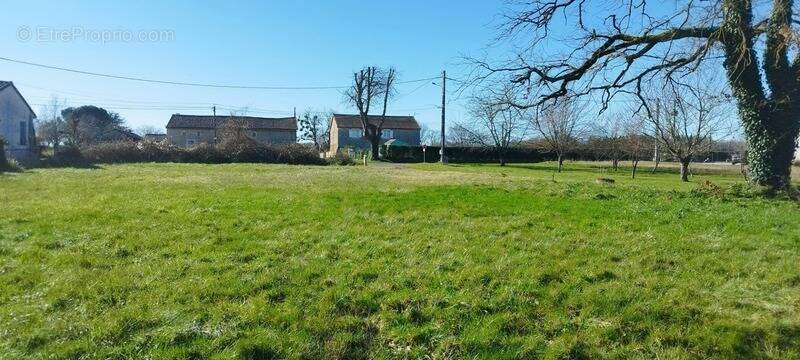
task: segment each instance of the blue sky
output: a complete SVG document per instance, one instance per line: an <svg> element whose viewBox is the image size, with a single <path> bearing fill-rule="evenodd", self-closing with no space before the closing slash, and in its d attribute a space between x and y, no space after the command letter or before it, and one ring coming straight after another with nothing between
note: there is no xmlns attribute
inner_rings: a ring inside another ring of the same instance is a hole
<svg viewBox="0 0 800 360"><path fill-rule="evenodd" d="M336 86L348 84L353 71L365 65L396 66L403 81L436 76L445 68L451 76L458 77L463 70L461 55L479 55L495 34L493 26L503 8L502 0L489 0L462 2L426 1L281 1L251 2L170 1L158 2L130 1L78 2L28 1L4 3L5 18L0 27L0 57L101 73L184 82L269 86ZM252 116L289 116L294 107L353 112L343 101L339 90L250 90L199 88L143 83L87 76L0 61L0 80L13 80L37 112L54 94L72 105L95 104L119 112L133 129L141 125L164 126L172 113L197 114L210 113L212 104L219 104L221 113L248 107ZM390 113L415 115L423 124L436 128L439 118L440 88L428 82L401 85L397 90L402 96L390 106ZM164 31L175 36L161 41L98 41L90 36L127 33L137 36L142 31ZM465 114L459 100L450 105L449 118L456 122ZM51 39L54 32L83 33L72 39ZM20 35L21 30L32 34L29 40Z"/></svg>

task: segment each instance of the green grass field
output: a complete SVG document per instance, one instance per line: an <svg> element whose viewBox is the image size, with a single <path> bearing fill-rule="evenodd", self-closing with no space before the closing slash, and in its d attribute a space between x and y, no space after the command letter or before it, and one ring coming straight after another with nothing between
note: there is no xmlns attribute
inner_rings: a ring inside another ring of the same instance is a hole
<svg viewBox="0 0 800 360"><path fill-rule="evenodd" d="M737 186L742 177L731 170L696 171L692 183L680 184L675 173L642 174L635 180L595 165L570 163L563 174L553 174L552 164L515 165L502 168L492 165L389 165L362 167L316 167L261 165L144 164L103 166L96 169L52 169L0 175L0 358L306 358L574 358L800 358L800 203L749 196ZM617 179L613 186L594 183L599 176Z"/></svg>

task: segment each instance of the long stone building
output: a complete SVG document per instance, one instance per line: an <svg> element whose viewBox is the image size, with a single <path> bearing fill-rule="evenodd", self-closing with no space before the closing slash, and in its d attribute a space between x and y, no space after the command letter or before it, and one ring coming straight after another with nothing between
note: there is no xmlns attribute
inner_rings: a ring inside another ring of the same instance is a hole
<svg viewBox="0 0 800 360"><path fill-rule="evenodd" d="M185 115L179 114L173 114L166 127L167 132L166 137L169 143L177 146L190 147L202 143L214 144L219 141L222 130L227 126L240 126L247 136L263 144L282 144L293 143L297 141L297 122L295 117L279 118L268 118L244 116Z"/></svg>

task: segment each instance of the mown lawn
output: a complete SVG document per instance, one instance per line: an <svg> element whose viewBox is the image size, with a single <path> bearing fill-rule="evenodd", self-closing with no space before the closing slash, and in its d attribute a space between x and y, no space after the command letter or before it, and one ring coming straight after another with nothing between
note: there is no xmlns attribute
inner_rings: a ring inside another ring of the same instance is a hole
<svg viewBox="0 0 800 360"><path fill-rule="evenodd" d="M749 197L733 184L742 182L737 174L696 175L691 184L679 184L675 174L642 172L640 179L583 164L569 164L566 173L553 175L551 163L505 167L468 165L443 167L438 165L339 167L237 165L141 164L105 166L95 169L52 169L0 176L0 358L439 358L800 358L800 203ZM597 176L616 178L616 185L595 185Z"/></svg>

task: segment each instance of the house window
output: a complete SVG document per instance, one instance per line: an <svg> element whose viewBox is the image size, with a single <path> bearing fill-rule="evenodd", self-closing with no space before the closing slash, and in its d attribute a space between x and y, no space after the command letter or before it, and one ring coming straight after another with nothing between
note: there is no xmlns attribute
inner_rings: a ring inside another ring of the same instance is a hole
<svg viewBox="0 0 800 360"><path fill-rule="evenodd" d="M363 130L361 129L360 129L353 128L349 129L349 137L352 138L359 138L363 137Z"/></svg>
<svg viewBox="0 0 800 360"><path fill-rule="evenodd" d="M189 146L193 146L195 144L195 140L193 139L187 139L186 143L188 147Z"/></svg>
<svg viewBox="0 0 800 360"><path fill-rule="evenodd" d="M393 130L389 129L383 129L381 133L381 138L386 139L391 139L394 137L393 134Z"/></svg>
<svg viewBox="0 0 800 360"><path fill-rule="evenodd" d="M197 135L197 137L200 137L200 133L201 134L198 130Z"/></svg>
<svg viewBox="0 0 800 360"><path fill-rule="evenodd" d="M19 145L26 146L27 144L28 139L27 122L23 121L22 121L18 124L20 124L20 132Z"/></svg>
<svg viewBox="0 0 800 360"><path fill-rule="evenodd" d="M252 132L252 137L256 138L254 137L256 137L256 132Z"/></svg>

